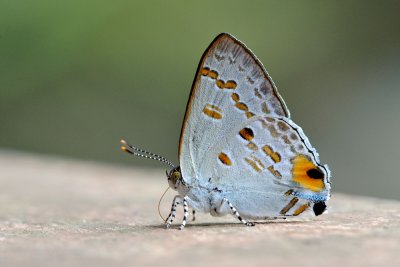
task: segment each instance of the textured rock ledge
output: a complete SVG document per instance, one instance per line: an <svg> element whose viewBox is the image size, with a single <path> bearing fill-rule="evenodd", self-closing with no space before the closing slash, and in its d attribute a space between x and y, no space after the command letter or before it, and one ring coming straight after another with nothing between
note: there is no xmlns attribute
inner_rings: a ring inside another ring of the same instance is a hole
<svg viewBox="0 0 400 267"><path fill-rule="evenodd" d="M329 213L314 219L294 220L260 223L253 227L244 227L230 217L216 218L203 214L198 214L196 221L188 224L185 231L165 230L157 213L158 200L167 185L164 170L146 170L18 153L0 151L0 266L137 266L145 264L159 265L192 266L269 266L275 264L281 266L304 265L311 266L381 266L386 263L392 266L400 266L400 202L333 193ZM166 216L173 194L171 190L163 200L162 211Z"/></svg>

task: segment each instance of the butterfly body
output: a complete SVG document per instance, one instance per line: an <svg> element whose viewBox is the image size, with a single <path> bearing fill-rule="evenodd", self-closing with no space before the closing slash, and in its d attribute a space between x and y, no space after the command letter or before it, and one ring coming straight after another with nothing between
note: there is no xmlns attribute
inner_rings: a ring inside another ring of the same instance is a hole
<svg viewBox="0 0 400 267"><path fill-rule="evenodd" d="M168 228L174 219L177 205L184 204L184 217L180 229L184 228L188 214L189 207L196 211L209 213L215 217L231 213L246 225L251 225L246 219L264 219L309 214L320 215L325 211L330 195L330 172L328 166L320 164L319 156L300 127L291 120L289 111L269 75L255 55L242 43L226 32L216 37L201 58L190 94L182 127L179 145L179 167L174 167L167 175L170 187L178 191L178 195L174 199L170 214L166 222Z"/></svg>

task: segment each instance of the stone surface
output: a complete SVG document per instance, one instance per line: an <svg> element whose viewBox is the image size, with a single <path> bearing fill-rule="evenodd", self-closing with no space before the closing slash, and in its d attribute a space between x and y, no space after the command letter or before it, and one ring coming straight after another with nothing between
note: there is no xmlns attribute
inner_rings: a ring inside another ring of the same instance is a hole
<svg viewBox="0 0 400 267"><path fill-rule="evenodd" d="M333 192L328 214L312 219L297 219L259 223L254 227L244 227L231 217L215 218L205 214L198 214L195 222L189 223L184 231L173 229L165 230L157 211L157 203L167 184L164 169L146 170L88 162L2 151L0 157L0 266L138 266L143 265L206 266L271 266L275 264L282 266L300 265L305 266L382 266L386 264L400 267L400 202L378 199L345 195ZM166 217L174 193L170 190L162 202L161 211Z"/></svg>

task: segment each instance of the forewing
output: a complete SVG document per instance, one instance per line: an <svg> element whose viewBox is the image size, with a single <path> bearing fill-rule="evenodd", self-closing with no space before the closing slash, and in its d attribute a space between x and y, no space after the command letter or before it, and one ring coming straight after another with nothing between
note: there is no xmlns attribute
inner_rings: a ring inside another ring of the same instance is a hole
<svg viewBox="0 0 400 267"><path fill-rule="evenodd" d="M182 128L179 146L179 155L181 170L185 181L191 183L194 179L202 177L202 171L208 167L203 163L210 157L209 153L210 149L216 146L225 135L239 125L243 124L246 120L261 115L277 116L289 118L289 112L268 74L260 62L246 46L232 36L224 33L216 38L205 52L199 64L188 102Z"/></svg>

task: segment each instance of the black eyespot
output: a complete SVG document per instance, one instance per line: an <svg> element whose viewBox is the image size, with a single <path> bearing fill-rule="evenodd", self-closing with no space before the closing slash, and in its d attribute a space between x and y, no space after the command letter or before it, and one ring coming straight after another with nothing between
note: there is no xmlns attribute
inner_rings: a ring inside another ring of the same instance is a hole
<svg viewBox="0 0 400 267"><path fill-rule="evenodd" d="M318 216L322 214L326 209L327 207L325 203L326 202L316 202L313 207L313 210L316 216Z"/></svg>
<svg viewBox="0 0 400 267"><path fill-rule="evenodd" d="M324 178L324 174L320 169L314 168L315 169L311 169L307 171L307 175L311 178L316 179L322 179Z"/></svg>

